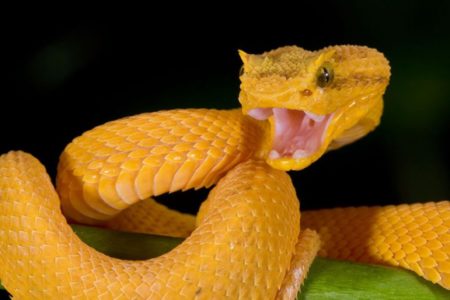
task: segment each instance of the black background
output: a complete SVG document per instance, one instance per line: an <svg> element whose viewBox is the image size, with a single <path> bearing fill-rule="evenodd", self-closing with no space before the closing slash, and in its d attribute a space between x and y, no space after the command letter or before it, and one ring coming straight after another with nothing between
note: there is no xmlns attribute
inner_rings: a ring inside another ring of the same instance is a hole
<svg viewBox="0 0 450 300"><path fill-rule="evenodd" d="M239 89L238 73L240 66L237 49L258 53L281 46L295 44L311 50L334 44L359 44L374 47L385 53L392 65L392 79L385 98L385 113L380 127L366 138L341 150L329 153L304 171L291 173L304 209L356 205L367 205L436 200L449 198L449 154L450 68L449 57L450 49L448 25L450 7L447 1L396 1L395 5L388 2L355 0L335 4L323 2L287 4L282 2L255 5L251 10L243 10L240 4L223 6L218 3L196 7L197 13L190 13L188 8L172 3L171 8L163 11L154 7L126 9L115 15L105 12L86 18L69 16L70 9L47 15L19 16L10 21L2 38L4 86L1 92L1 131L0 154L12 149L22 149L38 157L54 178L58 157L66 144L86 130L110 120L142 112L183 107L229 108L238 106L237 97ZM195 212L199 201L206 193L200 192L161 198L182 210Z"/></svg>

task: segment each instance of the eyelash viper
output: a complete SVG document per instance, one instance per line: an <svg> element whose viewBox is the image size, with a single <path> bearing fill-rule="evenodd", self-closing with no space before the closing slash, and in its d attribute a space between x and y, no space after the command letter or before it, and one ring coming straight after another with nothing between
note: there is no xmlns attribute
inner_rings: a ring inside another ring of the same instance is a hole
<svg viewBox="0 0 450 300"><path fill-rule="evenodd" d="M292 45L255 56L239 51L244 64L240 78L242 83L239 99L243 109L227 110L189 109L146 113L106 123L93 129L74 139L61 154L55 190L43 166L32 155L19 151L12 151L0 157L0 280L16 299L42 298L107 299L241 298L250 299L295 298L308 269L316 254L337 258L399 266L412 270L425 278L450 290L450 201L396 206L331 209L302 213L300 222L299 202L286 170L299 170L308 166L328 151L342 146L362 137L378 125L382 111L382 98L390 77L389 64L382 54L374 49L358 46L336 46L310 52ZM108 257L83 244L71 229L61 211L71 221L132 231L188 236L180 246L157 258L144 261L128 261ZM196 218L170 210L148 198L168 192L214 186Z"/></svg>

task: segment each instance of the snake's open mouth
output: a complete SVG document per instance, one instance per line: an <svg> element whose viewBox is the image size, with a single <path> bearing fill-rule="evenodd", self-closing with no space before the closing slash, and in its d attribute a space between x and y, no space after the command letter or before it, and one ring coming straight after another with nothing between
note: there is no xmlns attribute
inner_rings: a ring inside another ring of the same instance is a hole
<svg viewBox="0 0 450 300"><path fill-rule="evenodd" d="M310 156L318 150L322 144L325 132L331 118L332 114L320 115L305 111L282 108L255 108L248 111L248 115L258 120L266 120L273 115L273 120L274 128L272 148L269 154L269 159L289 158L300 159Z"/></svg>

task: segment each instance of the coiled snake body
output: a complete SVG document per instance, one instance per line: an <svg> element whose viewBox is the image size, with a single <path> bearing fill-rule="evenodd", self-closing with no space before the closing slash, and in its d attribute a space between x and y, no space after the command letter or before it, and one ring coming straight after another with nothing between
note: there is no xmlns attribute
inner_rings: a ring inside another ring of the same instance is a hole
<svg viewBox="0 0 450 300"><path fill-rule="evenodd" d="M312 52L296 47L284 47L257 56L239 52L244 63L240 99L242 109L225 111L201 109L176 110L142 114L107 123L85 133L67 146L60 158L57 180L57 194L43 166L31 155L18 151L0 155L0 280L16 299L38 298L111 299L243 298L250 299L294 298L316 254L352 260L402 266L450 290L450 202L444 202L383 207L334 209L303 213L300 226L299 203L289 177L284 170L302 170L325 153L362 137L378 125L382 110L382 96L390 78L388 61L377 50L358 46L335 46ZM73 221L124 230L183 236L188 236L182 244L160 257L144 261L130 261L111 258L92 249L78 239L61 213L60 206L65 216ZM148 198L163 193L215 185L196 218L168 209Z"/></svg>

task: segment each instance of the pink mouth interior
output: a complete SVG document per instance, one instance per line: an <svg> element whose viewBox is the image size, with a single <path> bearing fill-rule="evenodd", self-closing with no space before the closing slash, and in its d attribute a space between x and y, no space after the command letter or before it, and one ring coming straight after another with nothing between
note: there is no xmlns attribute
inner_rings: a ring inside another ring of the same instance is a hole
<svg viewBox="0 0 450 300"><path fill-rule="evenodd" d="M256 108L248 111L248 115L258 120L264 120L273 115L275 127L275 131L272 149L269 155L269 159L276 159L282 157L290 157L297 159L309 156L318 150L322 142L323 136L332 114L322 115L317 115L300 110L294 110L282 108Z"/></svg>

